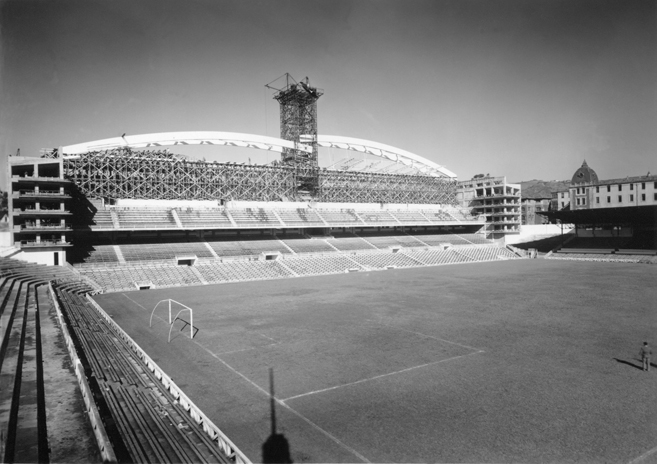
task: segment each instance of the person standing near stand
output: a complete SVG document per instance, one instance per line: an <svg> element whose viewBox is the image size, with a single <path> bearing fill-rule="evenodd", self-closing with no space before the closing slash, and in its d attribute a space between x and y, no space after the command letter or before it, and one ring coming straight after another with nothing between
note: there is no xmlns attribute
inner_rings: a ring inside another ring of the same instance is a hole
<svg viewBox="0 0 657 464"><path fill-rule="evenodd" d="M650 361L652 353L652 351L647 342L644 342L644 343L640 351L640 355L642 360L643 370L645 371L649 371L650 369Z"/></svg>

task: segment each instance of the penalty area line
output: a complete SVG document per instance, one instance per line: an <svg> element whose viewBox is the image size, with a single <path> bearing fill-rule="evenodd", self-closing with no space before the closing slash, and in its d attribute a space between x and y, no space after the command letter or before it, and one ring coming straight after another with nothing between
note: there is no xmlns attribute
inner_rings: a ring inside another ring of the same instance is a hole
<svg viewBox="0 0 657 464"><path fill-rule="evenodd" d="M363 462L368 463L372 462L354 449L344 443L329 432L325 430L297 411L279 399L274 397L276 403L283 407L321 433L335 443L355 456ZM270 397L270 393L264 389L240 372L226 362L217 355L194 339L190 340L204 350L236 374L242 378L262 393L268 397ZM142 305L135 301L124 293L121 294L131 301L144 309L147 309Z"/></svg>
<svg viewBox="0 0 657 464"><path fill-rule="evenodd" d="M377 324L394 329L411 333L427 338L458 346L475 351L480 352L484 351L474 347L443 339L430 335L398 327L387 324L382 322L369 319L366 319L367 321L376 323Z"/></svg>
<svg viewBox="0 0 657 464"><path fill-rule="evenodd" d="M638 457L629 462L628 464L639 464L644 460L649 457L657 453L657 447L656 447L649 450Z"/></svg>
<svg viewBox="0 0 657 464"><path fill-rule="evenodd" d="M407 372L413 370L438 364L485 352L480 350L478 351L469 353L428 363L423 364L392 372L348 383L313 391L289 397L280 401L284 402L298 398L325 392L362 383L371 381L390 376Z"/></svg>
<svg viewBox="0 0 657 464"><path fill-rule="evenodd" d="M344 449L356 456L365 463L370 463L370 461L354 449L344 443L329 432L325 430L297 411L279 399L274 397L275 402L298 417ZM196 341L191 341L204 350L209 354L216 359L233 372L242 378L259 391L268 397L270 397L270 393L233 367L217 355L207 348Z"/></svg>

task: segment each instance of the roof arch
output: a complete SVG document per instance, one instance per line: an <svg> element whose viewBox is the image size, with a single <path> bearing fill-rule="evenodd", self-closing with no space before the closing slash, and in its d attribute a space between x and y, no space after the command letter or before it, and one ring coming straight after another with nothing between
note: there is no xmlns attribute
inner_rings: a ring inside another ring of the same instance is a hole
<svg viewBox="0 0 657 464"><path fill-rule="evenodd" d="M109 150L119 148L147 148L165 146L188 145L219 145L261 149L281 153L284 148L297 149L307 152L313 152L310 147L290 141L278 138L251 134L229 132L207 131L188 131L186 132L175 132L157 133L123 136L64 146L61 150L64 155L75 155L93 151Z"/></svg>
<svg viewBox="0 0 657 464"><path fill-rule="evenodd" d="M319 135L317 138L318 145L322 147L338 148L355 151L381 157L413 167L424 174L439 177L445 177L456 178L457 175L444 167L423 157L399 148L377 142L361 139L349 137L326 135ZM303 135L301 140L304 141Z"/></svg>
<svg viewBox="0 0 657 464"><path fill-rule="evenodd" d="M300 143L273 137L252 134L212 131L183 131L122 136L65 146L61 147L62 157L73 157L83 153L121 148L147 148L165 146L188 145L206 145L233 146L266 150L282 153L284 148L300 150L312 154L312 147L303 143L311 140L310 136L302 136ZM368 140L349 137L326 135L319 135L317 139L318 146L351 150L388 159L414 168L423 174L438 177L457 178L455 174L444 167L416 154L388 145Z"/></svg>

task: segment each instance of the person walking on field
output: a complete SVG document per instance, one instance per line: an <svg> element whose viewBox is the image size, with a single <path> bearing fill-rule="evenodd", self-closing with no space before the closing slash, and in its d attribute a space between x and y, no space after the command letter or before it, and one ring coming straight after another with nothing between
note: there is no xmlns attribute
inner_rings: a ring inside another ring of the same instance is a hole
<svg viewBox="0 0 657 464"><path fill-rule="evenodd" d="M649 371L650 369L650 361L652 353L652 351L647 342L644 342L644 343L640 351L640 355L642 360L643 368L644 371Z"/></svg>

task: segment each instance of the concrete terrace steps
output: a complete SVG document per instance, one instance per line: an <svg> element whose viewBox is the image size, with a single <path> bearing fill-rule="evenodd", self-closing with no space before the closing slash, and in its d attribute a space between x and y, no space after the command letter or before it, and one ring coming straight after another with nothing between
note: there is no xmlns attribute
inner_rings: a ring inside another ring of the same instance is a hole
<svg viewBox="0 0 657 464"><path fill-rule="evenodd" d="M178 403L140 357L136 356L124 339L116 333L95 308L85 297L56 290L62 304L65 308L69 323L84 354L87 376L94 379L121 438L124 447L133 462L232 462L206 433Z"/></svg>

